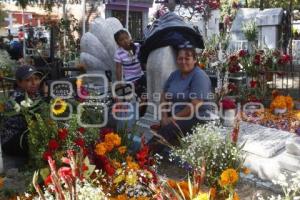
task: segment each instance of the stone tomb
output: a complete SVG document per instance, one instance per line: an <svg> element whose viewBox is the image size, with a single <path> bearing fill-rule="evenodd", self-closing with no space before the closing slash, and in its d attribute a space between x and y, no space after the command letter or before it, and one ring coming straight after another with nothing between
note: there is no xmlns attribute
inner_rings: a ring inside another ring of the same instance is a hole
<svg viewBox="0 0 300 200"><path fill-rule="evenodd" d="M295 172L300 170L300 137L296 136L292 133L271 128L263 127L263 126L246 122L242 122L240 128L239 144L243 144L245 141L244 151L246 152L246 156L245 165L250 168L252 173L256 174L260 178L266 180L276 180L279 174L283 172Z"/></svg>

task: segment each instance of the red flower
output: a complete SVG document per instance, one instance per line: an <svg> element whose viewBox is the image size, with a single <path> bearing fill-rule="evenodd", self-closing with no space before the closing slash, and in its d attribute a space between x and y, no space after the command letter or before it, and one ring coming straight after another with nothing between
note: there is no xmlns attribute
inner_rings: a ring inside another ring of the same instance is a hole
<svg viewBox="0 0 300 200"><path fill-rule="evenodd" d="M238 54L240 56L238 57L243 57L247 55L247 51L242 49L243 50L240 50Z"/></svg>
<svg viewBox="0 0 300 200"><path fill-rule="evenodd" d="M81 138L77 138L74 142L76 145L82 148L84 147L85 143L85 141Z"/></svg>
<svg viewBox="0 0 300 200"><path fill-rule="evenodd" d="M115 131L111 128L102 128L100 132L101 138L102 141L104 139L106 134L114 132Z"/></svg>
<svg viewBox="0 0 300 200"><path fill-rule="evenodd" d="M83 148L83 154L84 156L88 155L89 151L87 148Z"/></svg>
<svg viewBox="0 0 300 200"><path fill-rule="evenodd" d="M81 127L77 129L79 130L78 131L82 134L85 132L85 128Z"/></svg>
<svg viewBox="0 0 300 200"><path fill-rule="evenodd" d="M250 83L250 87L252 88L256 88L257 84L257 81L253 80L251 80Z"/></svg>
<svg viewBox="0 0 300 200"><path fill-rule="evenodd" d="M48 144L48 148L51 150L54 150L55 151L59 146L58 142L54 139L51 139Z"/></svg>
<svg viewBox="0 0 300 200"><path fill-rule="evenodd" d="M283 54L279 60L278 59L278 64L288 64L292 59L292 57L291 56L287 54Z"/></svg>
<svg viewBox="0 0 300 200"><path fill-rule="evenodd" d="M113 166L109 163L107 163L104 165L104 169L106 173L110 176L113 176L115 174L115 170Z"/></svg>
<svg viewBox="0 0 300 200"><path fill-rule="evenodd" d="M261 55L260 54L256 54L254 58L253 62L255 65L259 65L261 62Z"/></svg>
<svg viewBox="0 0 300 200"><path fill-rule="evenodd" d="M47 176L47 177L44 181L45 186L47 186L51 184L52 184L52 182L51 175Z"/></svg>
<svg viewBox="0 0 300 200"><path fill-rule="evenodd" d="M48 158L51 157L52 157L52 153L49 151L45 151L43 154L43 159L46 161L48 161Z"/></svg>
<svg viewBox="0 0 300 200"><path fill-rule="evenodd" d="M58 174L60 178L61 177L64 179L68 179L73 177L72 173L72 169L69 167L62 167L58 170Z"/></svg>
<svg viewBox="0 0 300 200"><path fill-rule="evenodd" d="M67 138L68 134L68 130L65 128L61 129L59 129L58 132L58 136L60 140L65 140Z"/></svg>
<svg viewBox="0 0 300 200"><path fill-rule="evenodd" d="M237 90L237 86L235 84L231 82L231 83L228 84L228 90L232 91L236 91Z"/></svg>
<svg viewBox="0 0 300 200"><path fill-rule="evenodd" d="M233 130L231 134L231 137L232 143L236 144L238 140L239 131L239 127L237 125Z"/></svg>
<svg viewBox="0 0 300 200"><path fill-rule="evenodd" d="M235 55L231 55L229 58L230 62L237 62L238 61L238 57Z"/></svg>
<svg viewBox="0 0 300 200"><path fill-rule="evenodd" d="M223 110L234 109L236 108L236 104L235 103L232 99L227 98L225 99L224 99L220 102L221 106L223 109Z"/></svg>

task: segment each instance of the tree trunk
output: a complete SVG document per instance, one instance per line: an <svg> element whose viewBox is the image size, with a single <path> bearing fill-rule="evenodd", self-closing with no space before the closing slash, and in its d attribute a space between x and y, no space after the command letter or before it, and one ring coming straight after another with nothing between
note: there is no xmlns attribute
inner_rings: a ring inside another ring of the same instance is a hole
<svg viewBox="0 0 300 200"><path fill-rule="evenodd" d="M259 6L260 10L263 10L264 8L264 0L260 0L260 5Z"/></svg>

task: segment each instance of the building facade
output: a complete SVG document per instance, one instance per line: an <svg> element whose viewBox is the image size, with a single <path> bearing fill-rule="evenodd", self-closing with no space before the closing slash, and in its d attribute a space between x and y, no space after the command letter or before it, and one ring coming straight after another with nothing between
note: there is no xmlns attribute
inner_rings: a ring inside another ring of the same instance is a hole
<svg viewBox="0 0 300 200"><path fill-rule="evenodd" d="M153 5L153 0L130 0L129 9L130 10L129 15L129 21L128 28L134 40L141 40L143 37L143 31L148 24L149 16L149 10ZM106 2L105 11L105 17L115 17L119 19L125 28L126 20L126 15L127 1L125 0L109 0Z"/></svg>

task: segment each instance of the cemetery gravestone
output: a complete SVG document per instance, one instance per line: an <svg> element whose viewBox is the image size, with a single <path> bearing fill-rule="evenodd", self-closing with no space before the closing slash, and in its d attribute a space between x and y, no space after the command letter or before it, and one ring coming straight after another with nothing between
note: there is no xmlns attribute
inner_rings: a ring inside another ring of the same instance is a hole
<svg viewBox="0 0 300 200"><path fill-rule="evenodd" d="M256 22L258 27L259 27L260 32L259 45L266 45L269 49L274 49L280 46L279 45L278 43L280 40L279 26L280 26L282 22L283 10L282 8L274 8L272 9L266 9L262 11L259 12L256 18Z"/></svg>

